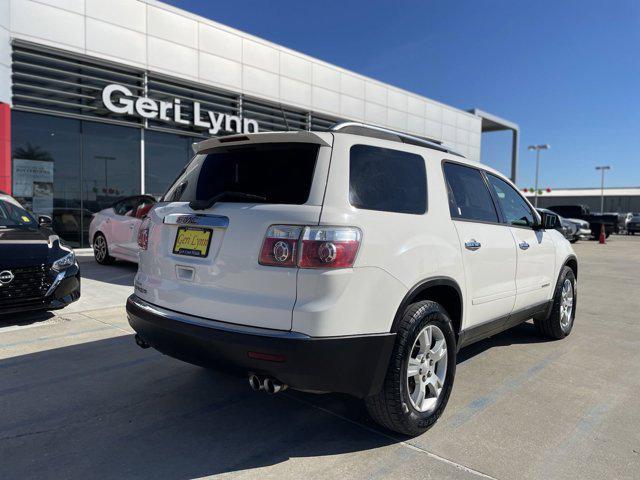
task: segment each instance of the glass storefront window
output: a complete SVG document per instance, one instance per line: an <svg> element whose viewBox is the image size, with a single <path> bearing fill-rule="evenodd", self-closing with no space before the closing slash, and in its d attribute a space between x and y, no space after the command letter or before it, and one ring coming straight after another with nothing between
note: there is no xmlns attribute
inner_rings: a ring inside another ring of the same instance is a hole
<svg viewBox="0 0 640 480"><path fill-rule="evenodd" d="M37 214L52 215L54 231L68 244L74 247L89 247L88 231L93 213L109 206L121 198L140 193L140 129L17 111L12 111L12 187L14 196L28 209Z"/></svg>
<svg viewBox="0 0 640 480"><path fill-rule="evenodd" d="M148 130L145 134L145 193L159 197L164 194L185 165L193 156L191 144L202 139L198 138Z"/></svg>
<svg viewBox="0 0 640 480"><path fill-rule="evenodd" d="M12 111L12 186L13 196L27 208L37 214L51 215L53 222L53 227L60 237L73 247L80 247L83 216L91 218L90 213L83 214L80 190L79 174L81 166L81 122L77 120L16 111Z"/></svg>
<svg viewBox="0 0 640 480"><path fill-rule="evenodd" d="M84 121L83 125L82 148L82 184L83 204L84 208L93 213L108 207L121 198L140 193L140 129ZM88 235L89 223L83 225L83 245L88 246L89 242Z"/></svg>

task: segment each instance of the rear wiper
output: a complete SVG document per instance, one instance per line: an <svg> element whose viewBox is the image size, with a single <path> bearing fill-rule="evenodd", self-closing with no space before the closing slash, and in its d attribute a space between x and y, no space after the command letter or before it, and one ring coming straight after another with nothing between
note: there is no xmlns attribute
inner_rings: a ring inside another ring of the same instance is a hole
<svg viewBox="0 0 640 480"><path fill-rule="evenodd" d="M216 203L222 200L232 200L236 199L241 200L252 200L265 201L266 197L258 195L235 191L224 191L206 200L194 200L189 203L190 208L194 210L204 210L212 207Z"/></svg>

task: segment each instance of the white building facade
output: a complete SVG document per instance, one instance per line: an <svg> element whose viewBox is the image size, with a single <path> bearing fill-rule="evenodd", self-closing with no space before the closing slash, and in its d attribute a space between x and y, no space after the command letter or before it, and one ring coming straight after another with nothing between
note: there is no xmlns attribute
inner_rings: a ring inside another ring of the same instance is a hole
<svg viewBox="0 0 640 480"><path fill-rule="evenodd" d="M212 135L288 129L326 129L340 120L361 121L437 140L472 159L479 161L483 118L366 77L154 0L0 0L0 190L10 191L24 203L54 216L54 223L72 245L85 246L90 214L124 196L142 193L162 194L190 156L190 143Z"/></svg>

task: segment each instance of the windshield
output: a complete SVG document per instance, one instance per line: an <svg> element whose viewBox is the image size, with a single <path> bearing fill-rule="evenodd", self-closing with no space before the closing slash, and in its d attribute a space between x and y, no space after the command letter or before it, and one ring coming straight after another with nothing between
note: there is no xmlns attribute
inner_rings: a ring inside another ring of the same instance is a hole
<svg viewBox="0 0 640 480"><path fill-rule="evenodd" d="M225 201L253 203L302 204L307 202L311 187L319 146L315 144L295 143L266 143L239 146L217 147L211 153L197 155L164 196L165 201L203 202L225 193Z"/></svg>
<svg viewBox="0 0 640 480"><path fill-rule="evenodd" d="M37 226L37 223L31 215L24 209L16 205L5 200L0 199L0 227L33 227Z"/></svg>

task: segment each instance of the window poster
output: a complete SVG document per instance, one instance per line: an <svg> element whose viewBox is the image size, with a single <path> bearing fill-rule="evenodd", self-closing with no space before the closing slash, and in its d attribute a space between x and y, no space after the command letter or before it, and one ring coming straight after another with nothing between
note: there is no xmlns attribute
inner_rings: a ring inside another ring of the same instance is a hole
<svg viewBox="0 0 640 480"><path fill-rule="evenodd" d="M51 215L53 208L53 197L54 163L49 161L13 158L13 196L21 200L26 208L30 208L36 216L37 214Z"/></svg>

